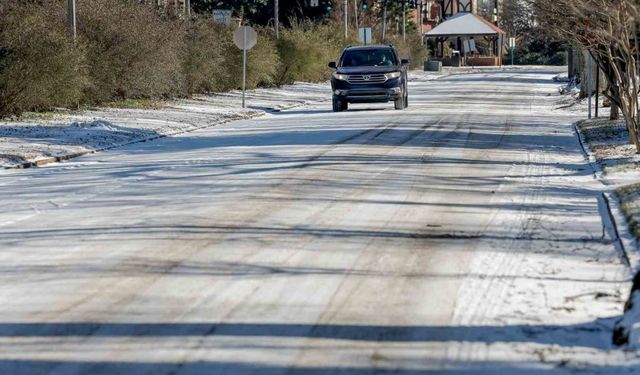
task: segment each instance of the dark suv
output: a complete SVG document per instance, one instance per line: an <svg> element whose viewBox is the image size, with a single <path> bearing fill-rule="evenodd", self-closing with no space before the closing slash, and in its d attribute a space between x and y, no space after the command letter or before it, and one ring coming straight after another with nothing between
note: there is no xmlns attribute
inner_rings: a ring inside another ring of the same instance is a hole
<svg viewBox="0 0 640 375"><path fill-rule="evenodd" d="M331 83L333 94L333 111L337 112L346 110L349 103L365 103L394 101L395 109L405 109L408 105L407 78L407 70L408 60L400 60L394 46L362 46L345 48L338 63L330 62L329 67L336 70L332 77Z"/></svg>

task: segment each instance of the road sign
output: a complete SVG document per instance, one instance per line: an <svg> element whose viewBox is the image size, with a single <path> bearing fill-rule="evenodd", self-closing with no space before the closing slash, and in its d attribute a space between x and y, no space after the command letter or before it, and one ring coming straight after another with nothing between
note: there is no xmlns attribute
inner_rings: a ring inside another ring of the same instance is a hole
<svg viewBox="0 0 640 375"><path fill-rule="evenodd" d="M232 25L231 24L232 18L232 10L214 9L213 12L213 16L214 22L224 24L228 26Z"/></svg>
<svg viewBox="0 0 640 375"><path fill-rule="evenodd" d="M370 28L359 28L359 41L365 45L373 43L372 42L372 29Z"/></svg>
<svg viewBox="0 0 640 375"><path fill-rule="evenodd" d="M241 26L235 31L233 36L234 42L237 47L241 49L246 50L253 48L257 42L257 34L254 29L249 26Z"/></svg>
<svg viewBox="0 0 640 375"><path fill-rule="evenodd" d="M310 0L310 6L313 7L318 7L319 5L319 0Z"/></svg>
<svg viewBox="0 0 640 375"><path fill-rule="evenodd" d="M470 39L468 40L464 40L462 47L463 47L463 52L466 53L477 52L476 47L475 41L474 39Z"/></svg>
<svg viewBox="0 0 640 375"><path fill-rule="evenodd" d="M513 67L514 63L514 54L516 47L516 39L512 37L510 38L509 39L509 47L511 54L511 64Z"/></svg>
<svg viewBox="0 0 640 375"><path fill-rule="evenodd" d="M247 62L247 51L256 45L257 41L257 34L254 29L249 26L240 26L234 33L233 37L235 45L239 48L243 50L243 87L242 104L242 108L245 108L246 80Z"/></svg>

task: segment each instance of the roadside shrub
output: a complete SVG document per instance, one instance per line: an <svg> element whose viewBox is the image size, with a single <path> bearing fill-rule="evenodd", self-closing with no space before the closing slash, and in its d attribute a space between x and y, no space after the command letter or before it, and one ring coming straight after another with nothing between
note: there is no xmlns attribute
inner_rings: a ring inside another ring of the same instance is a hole
<svg viewBox="0 0 640 375"><path fill-rule="evenodd" d="M231 74L226 68L225 62L229 55L236 48L231 39L231 34L227 28L219 24L214 24L209 17L200 17L191 22L187 30L185 38L186 49L185 62L185 75L188 94L215 92L223 91L235 88L230 82Z"/></svg>
<svg viewBox="0 0 640 375"><path fill-rule="evenodd" d="M277 44L281 61L278 71L278 84L285 84L300 81L319 82L330 78L331 72L327 65L329 61L336 60L346 44L340 33L335 33L335 27L331 25L317 25L309 23L295 25L291 28L283 30Z"/></svg>
<svg viewBox="0 0 640 375"><path fill-rule="evenodd" d="M276 82L276 74L280 60L272 33L270 29L255 27L258 34L258 42L247 54L247 88L251 89L261 86L273 86ZM229 89L234 88L241 88L242 84L242 51L231 42L229 49L226 51L225 68L229 75ZM226 29L226 34L222 37L232 41L232 29Z"/></svg>
<svg viewBox="0 0 640 375"><path fill-rule="evenodd" d="M568 64L568 59L567 52L563 51L562 51L555 53L547 62L548 66L549 65L563 66Z"/></svg>
<svg viewBox="0 0 640 375"><path fill-rule="evenodd" d="M178 22L160 14L154 7L127 0L92 0L78 2L78 32L86 46L87 57L91 84L86 91L85 98L92 103L116 99L169 97L184 95L186 91L183 64L184 45L183 30Z"/></svg>
<svg viewBox="0 0 640 375"><path fill-rule="evenodd" d="M426 48L423 44L421 35L416 33L406 34L406 43L400 35L392 36L390 42L397 50L401 59L410 59L410 68L415 69L424 67L424 62L428 56L428 52Z"/></svg>
<svg viewBox="0 0 640 375"><path fill-rule="evenodd" d="M517 58L517 64L520 65L544 65L547 63L547 59L543 54L536 52L530 52L525 54L518 57Z"/></svg>
<svg viewBox="0 0 640 375"><path fill-rule="evenodd" d="M43 1L36 3L0 2L0 117L11 115L20 115L23 111L36 110L46 110L56 106L76 106L86 82L86 75L82 51L74 45L67 33L64 20L64 9L58 1Z"/></svg>
<svg viewBox="0 0 640 375"><path fill-rule="evenodd" d="M66 2L61 0L0 1L0 117L29 110L41 110L84 103L96 104L108 102L129 103L201 93L220 92L242 88L242 52L232 42L233 29L212 22L210 15L197 15L189 21L172 15L172 8L162 9L154 2L131 0L78 0L78 40L74 43L66 33ZM292 21L291 27L282 29L281 38L276 41L272 29L257 27L258 43L248 54L247 89L304 81L314 82L327 80L332 73L326 63L337 59L345 46L358 44L353 29L349 41L343 39L341 20L328 20L326 24ZM410 58L414 67L420 67L427 53L418 34L408 34L406 44L397 35L388 41L395 44L402 58Z"/></svg>

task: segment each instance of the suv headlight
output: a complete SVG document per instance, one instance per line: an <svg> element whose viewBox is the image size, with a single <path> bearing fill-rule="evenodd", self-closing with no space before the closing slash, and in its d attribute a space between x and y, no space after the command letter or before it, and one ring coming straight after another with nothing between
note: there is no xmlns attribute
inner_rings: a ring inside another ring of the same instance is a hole
<svg viewBox="0 0 640 375"><path fill-rule="evenodd" d="M385 74L385 75L388 80L395 79L400 77L402 73L400 72L391 72L393 73L389 73Z"/></svg>
<svg viewBox="0 0 640 375"><path fill-rule="evenodd" d="M338 80L347 81L349 77L345 74L334 73L333 76L336 80Z"/></svg>

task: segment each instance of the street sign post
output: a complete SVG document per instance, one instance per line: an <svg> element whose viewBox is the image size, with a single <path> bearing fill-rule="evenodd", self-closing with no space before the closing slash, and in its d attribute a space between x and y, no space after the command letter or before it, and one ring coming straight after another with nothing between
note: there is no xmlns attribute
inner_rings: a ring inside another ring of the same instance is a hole
<svg viewBox="0 0 640 375"><path fill-rule="evenodd" d="M243 77L242 104L242 108L245 108L246 78L247 58L247 51L255 46L257 42L257 34L254 29L249 26L240 26L234 33L233 37L235 45L239 48L243 50Z"/></svg>
<svg viewBox="0 0 640 375"><path fill-rule="evenodd" d="M514 37L510 37L512 38L509 38L509 47L511 54L511 64L513 67L514 63L514 54L516 46L516 40Z"/></svg>
<svg viewBox="0 0 640 375"><path fill-rule="evenodd" d="M232 10L214 9L213 12L213 16L214 22L226 25L226 26L230 26L231 25L232 17Z"/></svg>
<svg viewBox="0 0 640 375"><path fill-rule="evenodd" d="M368 28L359 28L359 41L365 45L370 44L372 41L372 29L367 27Z"/></svg>
<svg viewBox="0 0 640 375"><path fill-rule="evenodd" d="M68 3L67 16L69 33L73 40L75 42L77 34L76 27L76 0L68 0Z"/></svg>

